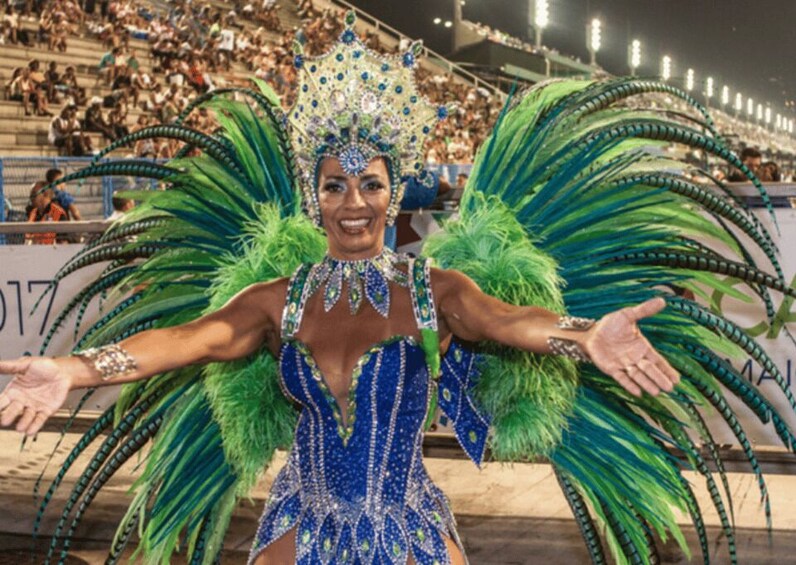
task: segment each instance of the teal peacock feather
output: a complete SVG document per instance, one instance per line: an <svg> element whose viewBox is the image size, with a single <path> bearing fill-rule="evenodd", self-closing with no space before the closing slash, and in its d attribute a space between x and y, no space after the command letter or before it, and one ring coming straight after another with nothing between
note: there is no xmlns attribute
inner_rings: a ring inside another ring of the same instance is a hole
<svg viewBox="0 0 796 565"><path fill-rule="evenodd" d="M520 222L512 244L530 247L554 261L566 310L574 315L593 317L663 294L669 306L662 314L641 323L642 332L686 376L677 391L655 402L633 399L615 383L586 366L579 368L578 394L564 413L564 434L553 452L531 451L523 455L548 455L569 502L594 561L602 559L594 546L594 530L602 531L617 562L655 562L651 532L670 533L688 550L672 514L663 517L665 507L688 511L697 532L705 563L709 563L709 547L702 512L679 468L693 466L704 478L730 544L731 560L736 561L732 506L723 461L697 406L712 405L729 425L756 475L768 519L768 494L752 446L718 384L750 406L763 422L773 420L778 434L790 448L793 437L782 416L721 357L747 352L775 378L796 410L783 377L764 350L731 321L692 302L665 294L663 289L691 291L709 301L705 287L750 303L759 296L771 321L775 315L769 289L792 297L795 291L785 280L772 237L743 201L720 182L659 152L669 142L702 150L740 169L751 178L772 216L771 202L756 177L724 146L704 108L673 88L631 78L598 83L555 81L537 86L506 104L491 135L478 152L461 204L460 219L444 223L444 233L430 239L424 250L444 267L465 271L488 293L501 295L472 273L468 254L477 253L481 239L461 228L475 221ZM662 92L675 96L695 109L696 118L677 112L659 113L616 106L642 92ZM686 432L694 428L706 443L719 475L716 479ZM520 426L515 430L496 418L492 442L512 443L511 436L527 432ZM495 388L479 397L487 411L499 410L505 396ZM489 247L489 265L512 259L509 252L497 246ZM777 274L769 276L753 260L754 251L762 251ZM676 462L663 446L672 446L686 455L686 462ZM541 296L533 302L556 310L559 304ZM487 364L482 373L484 383L496 380ZM748 284L752 294L735 287L734 278ZM543 391L548 382L527 375ZM700 176L711 182L715 188L691 180ZM587 515L593 516L600 526L588 527ZM717 253L715 243L731 250Z"/></svg>
<svg viewBox="0 0 796 565"><path fill-rule="evenodd" d="M573 485L569 479L558 470L554 470L556 478L569 505L572 511L582 535L586 543L593 565L603 565L607 563L597 528L590 514L587 506L582 496Z"/></svg>

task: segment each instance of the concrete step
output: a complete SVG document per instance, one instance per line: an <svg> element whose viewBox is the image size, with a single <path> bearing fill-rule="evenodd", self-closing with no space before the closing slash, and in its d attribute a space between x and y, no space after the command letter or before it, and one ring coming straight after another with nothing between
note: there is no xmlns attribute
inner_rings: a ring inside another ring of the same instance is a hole
<svg viewBox="0 0 796 565"><path fill-rule="evenodd" d="M69 49L65 52L51 51L46 50L46 46L42 48L31 48L9 45L3 46L3 58L2 67L13 68L26 65L32 59L38 59L41 63L42 71L46 70L46 64L52 61L57 62L62 71L66 65L75 65L80 72L87 72L90 68L95 70L105 50L100 43L89 47ZM151 70L153 61L150 59L148 49L137 54L141 67L147 70Z"/></svg>
<svg viewBox="0 0 796 565"><path fill-rule="evenodd" d="M0 130L0 147L16 145L48 144L48 131L46 127L45 129L33 131L18 131ZM87 134L91 139L94 147L103 147L108 144L103 138L101 133L89 132Z"/></svg>
<svg viewBox="0 0 796 565"><path fill-rule="evenodd" d="M52 118L44 116L25 116L21 102L6 100L0 101L0 130L5 131L9 128L20 125L35 124L35 129L47 129ZM139 115L147 113L137 107L133 107L131 103L128 113L128 124L134 124ZM78 108L78 117L82 118L85 107ZM54 107L50 110L54 113L60 108ZM104 114L108 113L109 109L103 108Z"/></svg>

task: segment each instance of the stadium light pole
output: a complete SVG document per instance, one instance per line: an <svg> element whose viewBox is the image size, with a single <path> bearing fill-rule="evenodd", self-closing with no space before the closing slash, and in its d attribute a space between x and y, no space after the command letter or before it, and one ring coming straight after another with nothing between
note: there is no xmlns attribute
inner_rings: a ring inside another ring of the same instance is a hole
<svg viewBox="0 0 796 565"><path fill-rule="evenodd" d="M754 111L754 102L752 98L750 96L747 101L747 117L750 121L751 120L753 119Z"/></svg>
<svg viewBox="0 0 796 565"><path fill-rule="evenodd" d="M776 131L780 131L782 128L782 118L781 114L777 113L776 115L775 128Z"/></svg>
<svg viewBox="0 0 796 565"><path fill-rule="evenodd" d="M596 55L599 51L601 47L601 21L595 17L587 27L586 39L587 43L587 48L590 54L590 66L596 66Z"/></svg>
<svg viewBox="0 0 796 565"><path fill-rule="evenodd" d="M535 45L538 50L542 46L542 35L543 31L549 24L549 0L534 0L534 7L533 12L534 16L533 21L533 25L535 33Z"/></svg>
<svg viewBox="0 0 796 565"><path fill-rule="evenodd" d="M687 91L689 92L693 91L694 87L694 83L695 77L693 68L688 68L686 75L686 81L685 86Z"/></svg>
<svg viewBox="0 0 796 565"><path fill-rule="evenodd" d="M712 77L707 77L705 85L706 107L710 105L710 101L713 96L714 92L714 82Z"/></svg>
<svg viewBox="0 0 796 565"><path fill-rule="evenodd" d="M631 70L631 76L635 76L637 70L640 65L641 61L641 42L635 38L631 43L628 48L628 63Z"/></svg>
<svg viewBox="0 0 796 565"><path fill-rule="evenodd" d="M722 88L721 101L722 108L726 107L730 100L729 89L730 88L726 85L725 84Z"/></svg>
<svg viewBox="0 0 796 565"><path fill-rule="evenodd" d="M660 73L662 80L667 81L671 78L672 66L672 59L668 55L664 55L661 61L661 71Z"/></svg>
<svg viewBox="0 0 796 565"><path fill-rule="evenodd" d="M756 119L758 123L762 122L763 118L763 107L761 103L757 103L756 115Z"/></svg>
<svg viewBox="0 0 796 565"><path fill-rule="evenodd" d="M768 130L771 123L772 113L770 106L767 106L764 111L764 120L766 127Z"/></svg>
<svg viewBox="0 0 796 565"><path fill-rule="evenodd" d="M739 91L735 96L735 102L734 106L735 110L735 117L737 118L740 112L742 111L743 107L743 97L742 95Z"/></svg>

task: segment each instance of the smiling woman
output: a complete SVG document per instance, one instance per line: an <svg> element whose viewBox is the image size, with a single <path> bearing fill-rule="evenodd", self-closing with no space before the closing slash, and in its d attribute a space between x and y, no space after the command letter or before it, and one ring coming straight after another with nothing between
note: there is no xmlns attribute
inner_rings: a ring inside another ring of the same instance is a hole
<svg viewBox="0 0 796 565"><path fill-rule="evenodd" d="M319 183L319 198L322 224L327 234L329 243L329 252L332 257L354 259L364 259L377 256L382 250L384 243L383 237L391 194L390 189L391 184L386 164L383 158L373 159L361 175L353 177L346 175L337 159L327 158L321 163Z"/></svg>
<svg viewBox="0 0 796 565"><path fill-rule="evenodd" d="M698 284L726 290L726 272L742 278L766 301L769 288L796 296L785 284L767 231L717 195L682 178L657 173L662 161L641 151L639 141L680 140L721 157L754 178L753 173L713 137L657 115L616 110L610 102L653 90L691 100L671 86L627 79L603 83L553 82L528 91L507 106L473 166L457 218L423 248L445 268L433 268L428 258L396 254L383 246L385 227L395 221L405 178L420 171L424 140L449 109L432 107L414 88L417 45L396 59L372 53L355 37L351 15L339 43L325 56L305 60L298 45L295 65L305 73L286 124L271 91L247 91L252 107L212 94L207 101L224 115L224 127L212 137L174 124L167 132L202 150L200 155L164 165L133 161L100 163L70 177L120 173L150 176L169 183L66 266L63 272L110 258L115 262L59 316L52 334L72 310L116 284L123 301L84 335L73 356L24 358L0 362L0 372L16 375L0 397L0 422L33 436L73 389L128 382L116 406L101 416L64 467L121 413L123 417L79 479L54 532L50 550L66 556L72 535L92 498L117 468L152 439L138 488L107 561L115 564L133 531L139 531L146 559L160 564L186 545L194 564L215 561L236 501L250 492L278 446L289 449L287 463L274 482L252 545L249 564L317 563L464 564L466 557L448 501L425 472L422 445L425 425L440 407L467 456L480 466L488 450L499 461L547 457L571 505L595 562L606 562L598 534L603 530L618 561L655 562L651 530L683 540L673 508L691 512L705 552L708 543L698 505L667 445L676 445L719 493L688 432L691 425L710 438L695 404L712 402L746 441L718 386L719 381L775 426L788 446L796 439L773 408L709 347L721 342L722 353L741 347L771 371L766 354L729 321L669 291L672 285L693 290ZM768 275L745 263L746 252L732 235L704 221L697 204L743 230L769 257L778 275ZM734 262L693 241L716 237L739 256ZM713 499L733 552L732 525L720 494ZM59 474L44 501L42 514L62 478ZM79 504L66 536L62 535L72 509ZM161 129L134 135L159 137Z"/></svg>

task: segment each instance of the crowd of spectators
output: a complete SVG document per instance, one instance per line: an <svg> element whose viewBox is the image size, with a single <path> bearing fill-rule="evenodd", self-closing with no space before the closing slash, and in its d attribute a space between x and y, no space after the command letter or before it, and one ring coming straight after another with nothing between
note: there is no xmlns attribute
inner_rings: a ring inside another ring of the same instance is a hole
<svg viewBox="0 0 796 565"><path fill-rule="evenodd" d="M100 38L107 51L98 58L96 83L109 93L87 99L86 88L77 83L74 66L67 66L62 75L54 62L42 73L36 60L17 70L5 86L10 98L22 102L26 114L51 115L49 108L56 104L62 111L50 122L49 141L70 156L89 154L96 149L87 133L96 132L109 143L130 132L154 125L172 123L193 98L216 88L231 85L249 86L249 75L270 83L286 107L292 105L298 78L293 63L292 47L297 30L283 29L276 0L236 0L223 9L190 0L169 1L169 12L157 13L135 0L42 0L25 4L32 10L21 17L39 16L38 36L33 38L19 27L19 16L11 6L5 10L3 33L6 42L36 41L52 50L66 50L69 35L80 33ZM502 107L502 100L485 89L462 84L453 77L421 68L416 75L421 92L436 104L453 103L457 108L439 127L427 147L428 163L469 163L487 135ZM307 55L316 55L325 51L342 32L343 19L341 10L318 9L311 0L298 0L297 8ZM128 149L137 156L169 158L179 149L175 141L141 141ZM481 24L466 23L489 40L532 52L532 45ZM407 48L406 42L388 48L377 33L367 31L362 39L370 48L384 53ZM205 111L192 113L187 124L210 133L217 127L212 115ZM142 65L130 39L147 40L151 65ZM739 134L749 145L760 145L761 130L750 126ZM653 104L679 101L652 99ZM737 131L743 122L731 124Z"/></svg>
<svg viewBox="0 0 796 565"><path fill-rule="evenodd" d="M68 66L62 75L53 61L45 74L31 68L40 64L31 60L30 69L20 68L6 85L10 98L21 101L27 114L50 115L51 104L62 109L50 124L48 140L66 155L86 155L95 150L88 132L97 132L108 142L143 127L171 123L194 97L220 86L235 85L248 86L246 72L271 84L286 108L292 104L298 78L291 51L297 30L284 30L278 16L279 5L273 0L240 0L227 11L183 0L171 1L169 13L157 14L131 0L103 2L84 2L85 10L72 0L55 0L32 5L39 6L41 20L37 40L51 50L66 49L68 35L84 32L101 40L107 51L98 58L96 84L111 92L87 99L85 86L78 85L74 66ZM441 125L427 150L429 162L470 162L479 143L485 138L502 103L485 90L462 85L449 76L420 70L417 76L421 91L435 103L455 103L458 109ZM307 54L323 53L337 38L342 30L342 11L317 9L311 0L297 2ZM138 156L170 157L179 149L175 142L140 142L130 149ZM152 66L144 70L131 43L133 38L148 40ZM195 112L187 124L210 133L217 125L208 112ZM407 47L403 44L389 50L377 34L368 30L362 40L374 50L385 52ZM145 113L135 120L128 117L133 108Z"/></svg>

